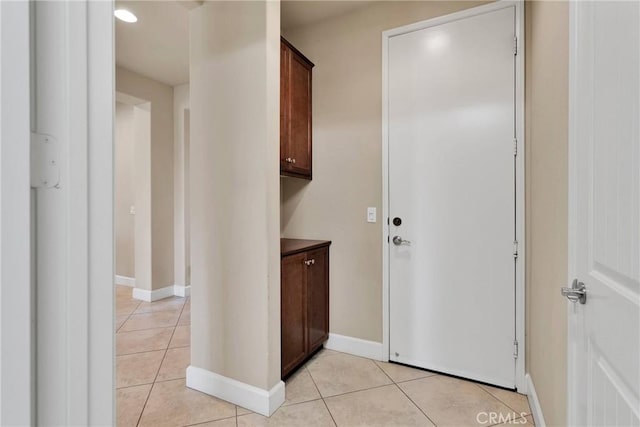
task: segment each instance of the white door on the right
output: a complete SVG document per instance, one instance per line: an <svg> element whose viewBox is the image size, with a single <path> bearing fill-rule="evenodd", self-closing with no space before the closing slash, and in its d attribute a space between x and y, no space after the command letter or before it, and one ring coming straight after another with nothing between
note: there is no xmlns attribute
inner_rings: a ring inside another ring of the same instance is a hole
<svg viewBox="0 0 640 427"><path fill-rule="evenodd" d="M569 303L569 423L576 426L640 426L640 133L640 2L588 2L572 2L571 61L571 79L570 224L571 271L578 284L584 283L586 300Z"/></svg>
<svg viewBox="0 0 640 427"><path fill-rule="evenodd" d="M514 148L516 108L515 5L393 36L388 41L388 176L390 225L389 260L389 298L390 360L510 388L515 388L515 293L516 261L514 257L515 219L515 165Z"/></svg>

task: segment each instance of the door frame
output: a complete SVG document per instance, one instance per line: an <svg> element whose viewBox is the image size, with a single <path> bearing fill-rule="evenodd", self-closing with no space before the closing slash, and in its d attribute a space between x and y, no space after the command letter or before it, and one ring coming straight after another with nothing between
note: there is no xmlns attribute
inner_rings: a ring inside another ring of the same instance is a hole
<svg viewBox="0 0 640 427"><path fill-rule="evenodd" d="M515 101L516 107L516 115L515 120L517 144L515 183L516 197L516 240L518 241L515 286L515 308L516 316L515 332L518 343L518 355L515 368L515 386L519 393L526 393L525 366L525 275L526 271L525 214L525 107L524 97L525 57L524 4L523 0L502 0L496 2L384 31L382 35L382 176L383 196L382 209L383 213L382 240L383 280L382 295L383 299L382 308L383 327L382 346L382 359L388 362L390 336L389 321L390 305L389 300L390 284L389 269L390 243L388 239L389 233L389 170L388 155L389 151L388 128L388 53L389 41L391 37L511 7L515 7L516 20L515 25L515 32L517 40Z"/></svg>
<svg viewBox="0 0 640 427"><path fill-rule="evenodd" d="M577 63L578 59L578 43L577 36L579 17L578 6L570 1L569 10L569 64L568 79L569 93L568 156L568 216L567 220L568 228L568 275L566 283L570 283L572 277L577 277L576 241L577 237L577 210L578 206L577 193L578 168L576 131L579 126L576 115L578 75ZM576 359L577 331L577 324L571 301L567 301L567 397L567 426L575 425L577 407L572 402L571 398L574 392L574 386L578 373L574 363Z"/></svg>
<svg viewBox="0 0 640 427"><path fill-rule="evenodd" d="M100 1L81 0L72 2L49 3L31 2L32 20L29 26L34 42L27 51L31 56L32 88L32 131L50 135L59 143L55 151L59 172L58 186L36 189L37 206L35 212L37 227L35 242L37 302L37 346L35 350L37 367L36 424L77 425L114 425L115 382L113 229L113 149L114 83L114 33L113 0ZM37 10L45 4L51 10ZM57 296L55 302L46 299L50 296Z"/></svg>
<svg viewBox="0 0 640 427"><path fill-rule="evenodd" d="M30 2L0 2L0 62L1 66L0 101L0 128L1 132L0 163L0 283L0 346L2 353L0 360L0 425L35 425L35 369L33 317L33 281L36 277L32 272L32 208L30 184L30 122L31 110L30 87Z"/></svg>

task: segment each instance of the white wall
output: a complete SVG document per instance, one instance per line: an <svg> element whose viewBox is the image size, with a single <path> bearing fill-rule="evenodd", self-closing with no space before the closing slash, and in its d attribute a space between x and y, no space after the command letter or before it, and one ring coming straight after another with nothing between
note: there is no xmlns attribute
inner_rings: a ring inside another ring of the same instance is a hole
<svg viewBox="0 0 640 427"><path fill-rule="evenodd" d="M115 236L116 275L128 277L135 277L135 216L130 214L130 208L136 204L134 150L135 146L134 129L134 107L117 101L116 106L115 129L115 204L114 208Z"/></svg>
<svg viewBox="0 0 640 427"><path fill-rule="evenodd" d="M567 323L566 300L560 296L559 287L567 286L568 246L568 114L569 2L532 1L526 3L527 63L526 74L527 163L526 168L527 200L527 369L534 383L546 423L550 425L565 425L567 413Z"/></svg>
<svg viewBox="0 0 640 427"><path fill-rule="evenodd" d="M191 365L266 390L280 383L280 323L279 164L279 83L280 34L279 2L206 2L190 12L190 62L191 118L190 164L192 271L192 338Z"/></svg>
<svg viewBox="0 0 640 427"><path fill-rule="evenodd" d="M169 86L120 67L116 67L116 91L150 103L150 141L147 153L136 153L136 156L149 156L148 173L146 168L137 168L137 186L149 187L149 209L150 243L140 242L136 234L136 262L140 262L139 257L150 258L151 272L148 281L136 276L136 287L149 290L162 288L174 284L174 188L173 159L174 153L173 88ZM138 224L146 214L139 202L136 208L136 233L139 233ZM137 250L138 243L143 248L144 254ZM141 109L140 115L144 114Z"/></svg>
<svg viewBox="0 0 640 427"><path fill-rule="evenodd" d="M151 104L147 102L133 106L133 130L135 142L134 159L135 168L134 183L136 196L135 233L135 270L136 288L151 290L153 281L153 255L152 206L151 188L152 184L151 172L152 168L151 161Z"/></svg>
<svg viewBox="0 0 640 427"><path fill-rule="evenodd" d="M190 285L190 237L189 214L189 144L190 134L189 119L190 115L189 90L189 85L185 84L173 87L174 113L174 266L175 284L186 286Z"/></svg>

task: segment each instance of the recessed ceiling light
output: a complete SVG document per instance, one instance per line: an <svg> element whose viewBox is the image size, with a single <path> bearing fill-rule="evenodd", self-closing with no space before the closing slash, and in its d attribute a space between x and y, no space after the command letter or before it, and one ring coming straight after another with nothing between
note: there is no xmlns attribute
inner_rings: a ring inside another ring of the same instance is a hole
<svg viewBox="0 0 640 427"><path fill-rule="evenodd" d="M138 19L135 14L125 9L116 9L114 12L115 17L125 22L129 23L133 23L137 22Z"/></svg>

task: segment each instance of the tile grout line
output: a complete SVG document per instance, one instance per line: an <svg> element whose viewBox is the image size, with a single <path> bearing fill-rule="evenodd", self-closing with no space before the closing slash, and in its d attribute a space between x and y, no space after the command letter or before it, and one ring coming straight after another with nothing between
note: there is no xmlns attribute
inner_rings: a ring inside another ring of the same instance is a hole
<svg viewBox="0 0 640 427"><path fill-rule="evenodd" d="M164 354L157 371L154 380L152 384L148 395L143 406L137 421L136 426L139 426L140 422L149 399L152 392L154 388L156 383L156 379L161 368L164 360L165 359L167 350L165 348L164 353Z"/></svg>
<svg viewBox="0 0 640 427"><path fill-rule="evenodd" d="M322 399L336 397L359 392L367 390L371 390L387 386L394 384L393 380L391 379L390 378L391 383L379 385L367 388L360 389L337 394L329 396L324 396L319 392L321 396ZM371 359L363 358L358 356L354 356L354 357L358 357L365 360L375 363L376 362ZM313 378L310 371L309 372L309 373L313 381ZM343 354L348 354L346 353L340 353ZM324 357L328 357L330 356L326 356ZM314 383L315 385L315 381L314 379ZM317 389L317 384L316 387Z"/></svg>
<svg viewBox="0 0 640 427"><path fill-rule="evenodd" d="M181 310L177 310L157 311L153 312L136 314L132 313L129 316L118 330L117 333L123 333L134 332L145 331L155 329L170 328L174 328L178 326L187 326L185 325L181 325L177 323L173 326L168 325L164 326L155 326L147 328L136 329L124 331L121 330L124 326L128 320L129 321L132 316L137 316L150 314L157 313L164 313L171 312L171 313L180 311L180 313L176 322L179 322L184 306Z"/></svg>
<svg viewBox="0 0 640 427"><path fill-rule="evenodd" d="M338 425L325 400L324 397L320 391L311 373L308 369L307 367L303 367L308 374L312 381L320 397L331 418L333 423L337 427ZM304 403L306 402L301 402Z"/></svg>
<svg viewBox="0 0 640 427"><path fill-rule="evenodd" d="M188 346L180 346L172 347L168 347L167 350L181 349L184 348L190 348L190 345L186 345Z"/></svg>
<svg viewBox="0 0 640 427"><path fill-rule="evenodd" d="M372 363L389 379L392 383L392 384L396 384L395 380L383 369L382 368L376 361L371 359Z"/></svg>
<svg viewBox="0 0 640 427"><path fill-rule="evenodd" d="M140 302L139 302L135 309L130 313L127 316L127 317L123 323L116 329L115 333L118 333L123 328L125 324L131 317L137 308L140 304ZM116 314L117 312L117 300L116 302ZM116 315L117 317L117 314Z"/></svg>
<svg viewBox="0 0 640 427"><path fill-rule="evenodd" d="M172 348L168 347L169 344L166 345L168 346L163 348L151 349L142 351L138 351L130 353L116 354L116 358L123 356L129 356L141 354L154 352L161 351L165 351ZM181 347L175 347L178 348L183 348Z"/></svg>
<svg viewBox="0 0 640 427"><path fill-rule="evenodd" d="M521 413L518 412L508 404L498 397L494 395L479 384L478 384L474 382L474 384L498 401L511 410L520 416L519 418L524 418L525 416L522 416ZM531 409L529 405L527 399L527 404L529 407L529 412L525 415L527 416L532 414L531 413Z"/></svg>
<svg viewBox="0 0 640 427"><path fill-rule="evenodd" d="M415 381L422 380L429 378L435 377L442 376L442 375L435 373L431 373L431 374L421 377L411 379L400 381L393 381L397 384L403 384Z"/></svg>
<svg viewBox="0 0 640 427"><path fill-rule="evenodd" d="M122 387L118 387L115 389L116 391L121 390L123 390L131 388L144 386L149 385L153 385L152 381L151 383L144 383L132 385L130 385Z"/></svg>
<svg viewBox="0 0 640 427"><path fill-rule="evenodd" d="M401 393L403 393L416 408L432 423L434 427L437 427L437 424L427 415L425 411L420 408L414 400L401 388L400 389L399 385L396 383L393 384L399 389Z"/></svg>
<svg viewBox="0 0 640 427"><path fill-rule="evenodd" d="M185 377L173 378L158 380L154 381L153 385L154 384L159 383L164 383L179 380L186 380L186 375Z"/></svg>
<svg viewBox="0 0 640 427"><path fill-rule="evenodd" d="M322 401L330 416L334 425L335 426L337 427L338 425L325 400L323 399L325 398L321 398Z"/></svg>
<svg viewBox="0 0 640 427"><path fill-rule="evenodd" d="M149 328L137 329L126 331L122 331L118 333L135 332L146 331L154 329L165 328L174 328L178 326L186 326L184 325L178 325L174 326L165 326Z"/></svg>
<svg viewBox="0 0 640 427"><path fill-rule="evenodd" d="M195 427L212 422L222 421L232 419L230 418L234 418L234 416L230 416L232 417L226 417L210 421L199 422L194 424L188 424L183 427Z"/></svg>
<svg viewBox="0 0 640 427"><path fill-rule="evenodd" d="M149 314L163 312L174 312L179 310L163 310L141 313L135 313L136 308L134 311L127 315L127 318L116 331L115 333L121 333L136 332L146 330L166 328L170 328L172 326L159 326L148 328L136 329L128 331L123 331L122 329L126 323L130 320L132 316L144 315ZM182 313L184 307L180 309L180 314L177 321L179 322L179 318ZM143 302L141 301L138 306Z"/></svg>
<svg viewBox="0 0 640 427"><path fill-rule="evenodd" d="M148 401L153 390L155 383L152 383L148 393L145 399L145 401L139 414L138 419L136 423L136 427L138 426L140 422Z"/></svg>
<svg viewBox="0 0 640 427"><path fill-rule="evenodd" d="M389 386L395 384L393 383L389 383L391 384L386 384L374 386L373 387L360 389L346 392L333 395L324 397L320 397L323 399L328 399L336 397L339 397L347 395L364 391L377 389Z"/></svg>
<svg viewBox="0 0 640 427"><path fill-rule="evenodd" d="M134 312L138 310L137 309L131 314L133 315L146 315L155 313L172 312L177 311L181 311L182 313L183 307L180 308L173 309L153 310L141 312ZM185 303L184 301L183 306L186 305L186 301Z"/></svg>
<svg viewBox="0 0 640 427"><path fill-rule="evenodd" d="M320 398L316 398L299 402L292 403L285 406L281 405L278 409L278 410L292 407L300 405L318 401L323 400L322 397L318 397ZM270 418L249 410L251 412L245 414L239 415L236 416L238 417L245 417L251 415L258 415L265 418ZM224 402L230 403L232 402L224 401L223 399ZM244 408L243 409L247 410L249 409ZM230 418L232 417L227 417Z"/></svg>
<svg viewBox="0 0 640 427"><path fill-rule="evenodd" d="M148 395L143 406L138 419L136 426L139 426L141 420L152 392L155 387L156 381L165 359L168 348L166 348L164 354L153 382ZM169 346L175 332L175 329L184 309L184 304L176 321L176 325L174 325L172 333L169 342L168 346ZM185 303L186 306L186 300Z"/></svg>
<svg viewBox="0 0 640 427"><path fill-rule="evenodd" d="M436 423L414 402L402 388L400 388L397 382L374 360L371 361L383 372L384 376L385 375L391 380L393 385L403 394L407 397L407 398L425 417L436 427L437 427Z"/></svg>
<svg viewBox="0 0 640 427"><path fill-rule="evenodd" d="M178 325L177 324L181 315L184 310L184 304L176 321L176 325L174 325L167 347L165 351L165 355L164 355L154 379L154 384L159 381L157 381L157 379L167 354L176 329ZM186 306L186 302L185 300L185 304Z"/></svg>
<svg viewBox="0 0 640 427"><path fill-rule="evenodd" d="M174 349L185 348L190 347L190 345L182 346L170 347L170 342L173 336L174 335L170 336L170 337L166 347L162 348L158 348L145 350L141 351L137 351L129 353L116 354L116 358L121 356L125 356L145 353L165 350ZM150 330L155 329L176 329L180 326L190 326L188 325L179 325L175 327L165 327L140 330L131 331L116 333L121 335L123 334Z"/></svg>
<svg viewBox="0 0 640 427"><path fill-rule="evenodd" d="M161 327L156 327L145 329L139 330L125 331L117 332L120 334L126 334L138 332L143 331L148 331L156 329L170 329L173 327L169 326L159 326Z"/></svg>
<svg viewBox="0 0 640 427"><path fill-rule="evenodd" d="M320 392L319 388L316 383L311 373L305 365L304 369L307 373L311 379L313 384L317 391L319 396L320 396L320 399L323 399L322 393Z"/></svg>
<svg viewBox="0 0 640 427"><path fill-rule="evenodd" d="M182 314L182 311L187 302L183 303L183 307L171 309L161 310L155 310L143 312L136 313L135 310L131 314L131 316L136 316L149 315L157 313L175 312L180 311Z"/></svg>
<svg viewBox="0 0 640 427"><path fill-rule="evenodd" d="M398 363L379 361L371 359L381 369L386 373L382 368L379 363L386 363L390 365L406 368L423 373L426 375L419 377L401 381L396 381L387 374L392 381L397 384L420 380L427 378L442 375L439 373L423 368L417 367L413 367L409 365L406 365Z"/></svg>

